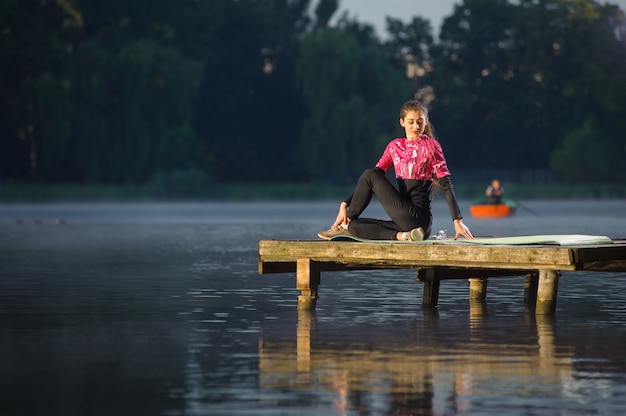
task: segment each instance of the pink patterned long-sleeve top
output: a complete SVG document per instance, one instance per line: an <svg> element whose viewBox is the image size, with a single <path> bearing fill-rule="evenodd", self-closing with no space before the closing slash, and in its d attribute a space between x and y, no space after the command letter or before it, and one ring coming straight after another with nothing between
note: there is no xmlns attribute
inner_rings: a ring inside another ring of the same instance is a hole
<svg viewBox="0 0 626 416"><path fill-rule="evenodd" d="M389 142L376 166L386 172L393 166L395 172L396 178L400 179L419 180L433 180L433 178L442 178L450 175L440 142L426 135L422 135L417 140L408 140L405 138L397 138Z"/></svg>

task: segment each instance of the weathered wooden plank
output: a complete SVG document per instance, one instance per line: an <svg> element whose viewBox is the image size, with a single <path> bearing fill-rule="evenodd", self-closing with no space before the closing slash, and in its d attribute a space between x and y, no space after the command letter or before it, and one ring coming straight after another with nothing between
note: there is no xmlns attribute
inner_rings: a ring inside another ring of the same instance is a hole
<svg viewBox="0 0 626 416"><path fill-rule="evenodd" d="M579 267L575 270L586 271L609 272L626 272L626 260L606 260L604 261L592 261L579 264Z"/></svg>
<svg viewBox="0 0 626 416"><path fill-rule="evenodd" d="M282 258L286 261L297 258L308 257L317 257L338 260L346 260L382 257L391 260L420 260L449 261L457 259L472 262L503 262L514 261L518 263L549 263L569 265L573 261L569 248L552 247L548 250L542 249L543 246L485 246L455 245L448 244L444 245L376 244L341 242L325 242L269 241L260 241L259 250L259 255L264 258Z"/></svg>
<svg viewBox="0 0 626 416"><path fill-rule="evenodd" d="M574 262L578 265L577 270L598 271L626 271L626 243L619 244L615 243L612 245L584 247L577 247L573 248Z"/></svg>
<svg viewBox="0 0 626 416"><path fill-rule="evenodd" d="M258 270L259 274L264 274L287 273L292 273L296 271L296 266L295 262L271 262L259 260L258 265Z"/></svg>
<svg viewBox="0 0 626 416"><path fill-rule="evenodd" d="M498 269L458 268L440 267L440 276L442 280L458 279L462 280L470 278L509 277L516 276L524 276L530 272L526 269ZM318 268L320 272L331 272L388 269L402 269L413 268L418 272L422 269L426 270L430 267L415 267L399 265L349 265L334 263L318 263ZM266 274L296 273L296 262L280 262L276 263L268 262L259 262L259 274Z"/></svg>
<svg viewBox="0 0 626 416"><path fill-rule="evenodd" d="M485 268L513 268L536 269L540 266L544 268L552 268L564 270L575 270L571 249L556 246L546 250L544 246L489 246L417 244L384 244L312 241L290 241L262 240L259 244L259 259L264 262L286 262L295 261L299 258L310 258L320 262L333 262L345 264L356 264L422 266L474 267Z"/></svg>
<svg viewBox="0 0 626 416"><path fill-rule="evenodd" d="M336 271L374 270L379 269L401 269L414 268L410 265L377 264L346 264L331 262L317 262L319 271L323 272ZM292 273L296 272L296 261L282 262L259 261L258 269L260 274ZM505 275L515 275L519 274L514 272L512 273L508 273ZM464 278L468 276L460 276L457 278Z"/></svg>
<svg viewBox="0 0 626 416"><path fill-rule="evenodd" d="M456 268L440 267L440 277L442 280L457 279L479 278L486 279L492 277L499 277L524 276L531 272L527 269L493 269L471 268Z"/></svg>

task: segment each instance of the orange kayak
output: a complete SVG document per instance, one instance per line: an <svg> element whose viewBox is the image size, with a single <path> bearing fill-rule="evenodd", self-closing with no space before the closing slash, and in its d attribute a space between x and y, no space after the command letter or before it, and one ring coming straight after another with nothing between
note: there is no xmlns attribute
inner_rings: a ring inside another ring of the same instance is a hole
<svg viewBox="0 0 626 416"><path fill-rule="evenodd" d="M507 204L477 204L469 206L470 213L473 217L478 218L502 218L510 216L514 214L515 210L515 206Z"/></svg>

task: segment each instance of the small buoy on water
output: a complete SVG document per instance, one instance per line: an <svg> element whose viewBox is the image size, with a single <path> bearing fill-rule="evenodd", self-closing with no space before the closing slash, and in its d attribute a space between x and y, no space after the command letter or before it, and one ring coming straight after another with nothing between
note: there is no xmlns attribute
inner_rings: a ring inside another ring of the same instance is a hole
<svg viewBox="0 0 626 416"><path fill-rule="evenodd" d="M65 224L65 220L64 219L56 218L55 220L55 224Z"/></svg>

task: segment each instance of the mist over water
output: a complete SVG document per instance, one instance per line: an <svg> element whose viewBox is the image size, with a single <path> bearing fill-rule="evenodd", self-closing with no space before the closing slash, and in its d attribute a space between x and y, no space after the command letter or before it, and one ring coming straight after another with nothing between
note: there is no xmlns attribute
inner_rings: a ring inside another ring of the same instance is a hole
<svg viewBox="0 0 626 416"><path fill-rule="evenodd" d="M486 304L469 303L467 281L443 281L437 310L421 308L422 286L411 269L322 273L319 302L315 313L298 311L294 274L258 275L257 244L260 239L316 239L316 232L332 225L339 202L314 202L0 205L0 415L151 414L174 415L409 415L413 414L550 415L620 414L626 406L626 301L624 273L562 273L555 317L536 317L523 306L523 277L490 279ZM626 201L530 201L519 207L515 217L498 220L464 219L475 235L590 234L626 239ZM454 228L442 197L435 201L433 231ZM385 215L375 203L364 215L381 217Z"/></svg>

